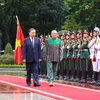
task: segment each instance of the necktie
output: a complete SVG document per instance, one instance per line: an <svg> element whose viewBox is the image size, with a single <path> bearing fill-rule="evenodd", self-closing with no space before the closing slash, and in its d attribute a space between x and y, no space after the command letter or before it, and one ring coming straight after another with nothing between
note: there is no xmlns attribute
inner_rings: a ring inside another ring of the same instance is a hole
<svg viewBox="0 0 100 100"><path fill-rule="evenodd" d="M34 38L32 38L32 46L34 49Z"/></svg>

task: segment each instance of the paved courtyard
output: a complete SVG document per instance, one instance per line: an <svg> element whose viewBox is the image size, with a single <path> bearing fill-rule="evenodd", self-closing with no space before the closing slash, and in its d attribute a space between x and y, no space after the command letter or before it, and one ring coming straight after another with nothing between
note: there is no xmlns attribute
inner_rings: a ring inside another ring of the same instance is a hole
<svg viewBox="0 0 100 100"><path fill-rule="evenodd" d="M27 91L28 90L22 90L17 88L15 89L7 86L1 85L0 86L0 100L56 100L49 97L44 96L42 95Z"/></svg>

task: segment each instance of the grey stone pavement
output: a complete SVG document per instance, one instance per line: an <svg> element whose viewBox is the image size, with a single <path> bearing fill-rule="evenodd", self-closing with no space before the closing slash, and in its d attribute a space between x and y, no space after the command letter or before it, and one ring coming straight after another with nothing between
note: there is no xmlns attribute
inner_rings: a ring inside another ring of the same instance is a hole
<svg viewBox="0 0 100 100"><path fill-rule="evenodd" d="M3 93L0 91L1 92L0 95L0 100L57 100L55 99L41 95L35 93L29 92L31 93L17 93L11 92L13 93L9 92L11 93L7 92L9 93Z"/></svg>
<svg viewBox="0 0 100 100"><path fill-rule="evenodd" d="M16 88L15 88L1 84L0 85L0 100L57 100L43 95L42 95L32 92L31 92L27 90Z"/></svg>

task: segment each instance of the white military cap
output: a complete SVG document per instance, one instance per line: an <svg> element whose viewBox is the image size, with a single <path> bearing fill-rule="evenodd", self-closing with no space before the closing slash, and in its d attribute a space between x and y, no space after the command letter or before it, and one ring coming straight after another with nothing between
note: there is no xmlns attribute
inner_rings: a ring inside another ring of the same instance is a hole
<svg viewBox="0 0 100 100"><path fill-rule="evenodd" d="M100 33L100 30L97 26L96 28L95 26L94 31L98 31L96 32Z"/></svg>

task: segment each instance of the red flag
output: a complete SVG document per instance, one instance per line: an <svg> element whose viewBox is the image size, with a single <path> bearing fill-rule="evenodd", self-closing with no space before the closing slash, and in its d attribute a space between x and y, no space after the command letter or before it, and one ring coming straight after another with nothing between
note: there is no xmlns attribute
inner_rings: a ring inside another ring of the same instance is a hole
<svg viewBox="0 0 100 100"><path fill-rule="evenodd" d="M14 59L18 65L19 64L22 62L22 49L21 48L23 44L24 40L24 36L20 25L18 17L17 18L17 26L16 39L15 46Z"/></svg>

